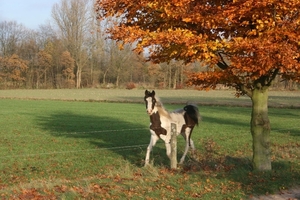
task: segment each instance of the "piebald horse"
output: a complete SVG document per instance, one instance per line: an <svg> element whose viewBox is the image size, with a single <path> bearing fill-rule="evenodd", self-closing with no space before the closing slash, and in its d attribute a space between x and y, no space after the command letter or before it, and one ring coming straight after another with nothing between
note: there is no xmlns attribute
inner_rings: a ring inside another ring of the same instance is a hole
<svg viewBox="0 0 300 200"><path fill-rule="evenodd" d="M155 91L149 92L151 91L146 90L144 99L146 106L146 110L150 118L150 131L151 135L150 142L147 148L147 151L145 159L145 166L149 164L150 153L158 140L161 139L165 142L167 156L170 158L171 152L171 146L170 142L171 138L171 123L176 123L177 137L180 133L183 136L186 142L185 150L180 160L180 164L182 164L190 147L194 150L195 149L193 140L191 139L191 135L195 125L198 125L200 119L200 115L198 109L195 105L190 104L181 109L176 110L172 112L168 112L163 106L159 99L155 95Z"/></svg>

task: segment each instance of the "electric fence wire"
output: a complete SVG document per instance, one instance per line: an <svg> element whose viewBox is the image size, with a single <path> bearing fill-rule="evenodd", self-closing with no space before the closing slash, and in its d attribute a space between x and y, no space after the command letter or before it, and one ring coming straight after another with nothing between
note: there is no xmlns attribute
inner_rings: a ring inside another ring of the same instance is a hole
<svg viewBox="0 0 300 200"><path fill-rule="evenodd" d="M141 148L146 146L149 144L139 144L135 145L124 146L106 147L102 147L90 149L75 150L67 151L56 151L39 153L25 154L14 155L16 154L8 155L1 156L0 154L0 159L3 158L8 158L27 157L37 156L46 155L65 154L71 153L88 152L104 150L113 150L115 151L132 149L137 148ZM79 132L61 133L64 134L88 134L93 133L112 132L132 131L140 130L144 130L147 128L133 128L131 129L127 129L107 130L91 131L83 132Z"/></svg>
<svg viewBox="0 0 300 200"><path fill-rule="evenodd" d="M75 150L69 151L58 151L39 153L27 154L13 155L15 154L9 155L0 156L0 160L2 158L11 158L24 157L28 157L44 155L45 155L66 154L71 153L88 152L104 150L115 150L113 151L120 150L127 150L137 148L141 148L149 145L147 144L139 144L135 145L124 146L106 147L102 147L90 149ZM114 132L131 131L144 130L147 128L133 128L131 129L124 129L108 130L88 131L84 132L80 132L60 133L55 133L55 135L59 135L76 134L88 134L95 133ZM278 132L285 131L290 131L286 129L275 129L272 131L280 131Z"/></svg>

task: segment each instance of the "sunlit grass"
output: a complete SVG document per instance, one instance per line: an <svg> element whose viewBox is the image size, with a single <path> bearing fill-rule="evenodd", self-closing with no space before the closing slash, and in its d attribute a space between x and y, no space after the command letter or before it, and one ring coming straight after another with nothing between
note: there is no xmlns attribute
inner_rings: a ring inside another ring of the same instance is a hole
<svg viewBox="0 0 300 200"><path fill-rule="evenodd" d="M271 138L272 146L273 171L266 173L254 173L251 166L252 146L252 140L250 132L250 118L251 108L245 107L203 106L199 107L203 120L194 131L192 137L198 150L195 155L189 154L184 165L177 171L169 170L169 161L165 153L164 145L161 141L155 146L151 155L153 166L143 168L146 148L150 138L148 127L149 121L143 104L65 101L1 99L0 104L0 151L0 195L5 197L20 195L25 191L32 192L32 188L37 189L37 193L46 196L54 196L67 199L74 198L140 198L144 197L166 199L174 198L189 199L195 198L208 199L242 199L252 194L259 194L270 193L299 184L300 176L299 148L300 144L299 110L270 108L269 112L272 128ZM183 138L178 138L178 157L181 156L184 146ZM165 104L168 111L184 106Z"/></svg>

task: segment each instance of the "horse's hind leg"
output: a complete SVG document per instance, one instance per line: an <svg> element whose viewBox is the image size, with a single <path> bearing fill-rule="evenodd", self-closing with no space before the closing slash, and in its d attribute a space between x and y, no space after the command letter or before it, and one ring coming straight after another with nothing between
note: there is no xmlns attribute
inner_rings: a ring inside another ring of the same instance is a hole
<svg viewBox="0 0 300 200"><path fill-rule="evenodd" d="M152 150L153 146L155 146L156 143L159 139L157 136L154 131L150 130L151 134L150 142L147 148L147 150L145 160L145 166L149 165L150 155L150 154Z"/></svg>
<svg viewBox="0 0 300 200"><path fill-rule="evenodd" d="M181 158L180 161L179 165L180 164L183 164L184 161L189 149L189 145L187 140L184 153Z"/></svg>
<svg viewBox="0 0 300 200"><path fill-rule="evenodd" d="M183 164L183 163L188 152L190 145L193 151L195 149L194 142L192 140L191 138L190 140L190 136L192 129L192 128L187 127L183 133L182 134L186 142L185 149L183 154L180 160L180 163L178 164Z"/></svg>

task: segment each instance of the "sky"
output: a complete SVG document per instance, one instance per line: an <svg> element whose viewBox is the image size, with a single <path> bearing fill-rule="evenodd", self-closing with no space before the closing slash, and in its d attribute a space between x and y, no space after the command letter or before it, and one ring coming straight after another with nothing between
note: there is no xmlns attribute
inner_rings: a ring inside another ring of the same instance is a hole
<svg viewBox="0 0 300 200"><path fill-rule="evenodd" d="M15 21L20 24L24 25L27 28L37 30L39 27L39 25L43 25L52 20L51 13L52 8L55 3L58 3L62 0L0 0L0 22L5 21Z"/></svg>

